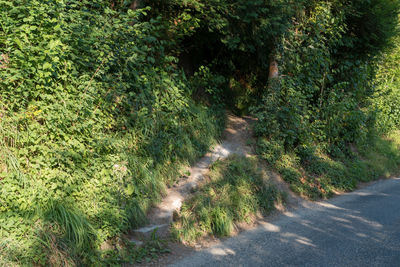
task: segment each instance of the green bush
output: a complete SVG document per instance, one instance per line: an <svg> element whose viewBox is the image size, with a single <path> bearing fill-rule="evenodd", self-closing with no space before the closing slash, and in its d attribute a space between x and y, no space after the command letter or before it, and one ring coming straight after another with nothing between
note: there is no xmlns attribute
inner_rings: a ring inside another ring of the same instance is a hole
<svg viewBox="0 0 400 267"><path fill-rule="evenodd" d="M145 223L145 213L150 206L161 198L165 185L173 182L179 175L180 166L190 163L203 154L219 135L224 121L224 112L212 108L198 105L191 99L192 88L182 72L175 66L176 59L164 53L167 42L158 36L164 27L157 19L144 20L147 10L112 9L108 1L17 1L1 1L0 53L2 57L0 83L0 249L1 260L23 265L73 263L79 265L89 265L98 260L97 248L104 241Z"/></svg>
<svg viewBox="0 0 400 267"><path fill-rule="evenodd" d="M400 162L400 139L398 133L394 133L388 138L375 137L370 139L363 143L359 143L357 147L352 146L354 151L349 151L341 157L333 157L328 155L321 149L310 149L309 147L290 152L283 152L273 161L269 162L272 168L276 170L289 185L292 190L304 197L313 200L330 197L339 192L347 192L356 189L359 182L367 182L385 177L389 177L398 173ZM260 156L268 155L269 151L266 147L261 146Z"/></svg>
<svg viewBox="0 0 400 267"><path fill-rule="evenodd" d="M303 11L293 17L293 24L278 39L274 56L279 61L281 76L278 81L271 81L264 89L258 105L252 106L252 112L258 119L255 129L256 135L260 137L259 154L270 162L279 149L271 144L280 144L286 152L300 153L304 148L308 149L318 147L334 158L348 157L349 144L365 142L375 134L376 122L385 124L388 120L395 124L396 109L392 107L396 98L392 93L393 100L386 104L380 104L372 96L376 90L374 80L377 67L375 56L390 43L390 39L396 32L398 3L390 0L381 1L355 1L349 2L337 1L312 2L308 1L301 3ZM381 112L376 113L371 107L381 107ZM387 101L386 97L382 97L381 101Z"/></svg>
<svg viewBox="0 0 400 267"><path fill-rule="evenodd" d="M253 112L259 120L256 130L257 135L275 139L283 143L286 149L293 149L300 146L320 142L341 147L358 139L362 139L368 130L365 126L370 117L363 109L367 103L371 87L369 82L372 77L372 72L367 64L358 59L346 58L336 53L340 49L344 49L344 41L349 33L346 18L347 14L345 9L332 3L320 2L311 8L308 15L299 16L291 29L283 35L277 53L280 62L282 77L279 82L268 86L259 105L253 108ZM353 46L349 44L347 48L352 49Z"/></svg>
<svg viewBox="0 0 400 267"><path fill-rule="evenodd" d="M391 46L385 50L379 58L377 75L376 80L376 89L373 102L373 108L377 113L376 123L378 132L381 133L389 133L389 132L400 128L400 108L398 104L400 100L400 82L399 78L400 72L400 68L398 64L400 60L400 48L399 44L400 38L398 35L391 39Z"/></svg>
<svg viewBox="0 0 400 267"><path fill-rule="evenodd" d="M251 105L255 103L262 89L262 85L267 82L270 54L275 48L275 39L290 26L291 18L298 10L302 3L307 1L300 1L280 0L276 1L264 0L249 1L221 0L202 1L198 0L179 1L175 0L143 0L143 6L148 5L153 8L150 12L154 17L161 16L163 21L168 27L168 31L163 34L177 41L169 49L174 52L180 60L179 64L195 71L205 65L212 73L225 78L225 83L222 92L225 104L232 110L238 113L246 113ZM208 91L208 87L201 90ZM192 71L187 71L190 76Z"/></svg>
<svg viewBox="0 0 400 267"><path fill-rule="evenodd" d="M259 104L253 107L252 111L258 119L254 130L259 139L257 149L258 154L276 169L291 186L293 190L306 197L313 199L328 197L336 192L354 190L358 181L369 181L395 172L398 167L398 153L386 149L390 142L377 137L375 133L387 133L397 127L398 84L396 79L397 63L397 46L392 46L398 38L396 34L398 7L398 1L382 1L332 1L305 3L305 12L295 17L293 25L282 35L275 56L280 64L281 77L264 88L264 93ZM361 154L352 152L352 147L364 147ZM379 54L386 51L383 57Z"/></svg>

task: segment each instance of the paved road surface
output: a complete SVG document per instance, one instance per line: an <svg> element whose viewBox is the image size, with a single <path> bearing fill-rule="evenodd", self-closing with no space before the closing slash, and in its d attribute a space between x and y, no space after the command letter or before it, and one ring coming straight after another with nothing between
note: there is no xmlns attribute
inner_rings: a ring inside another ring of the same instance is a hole
<svg viewBox="0 0 400 267"><path fill-rule="evenodd" d="M245 232L236 237L231 238L216 246L190 255L172 266L270 266L400 266L400 179L391 179L378 182L361 190L323 202L305 204L309 207L302 207L292 212L288 212L252 231Z"/></svg>

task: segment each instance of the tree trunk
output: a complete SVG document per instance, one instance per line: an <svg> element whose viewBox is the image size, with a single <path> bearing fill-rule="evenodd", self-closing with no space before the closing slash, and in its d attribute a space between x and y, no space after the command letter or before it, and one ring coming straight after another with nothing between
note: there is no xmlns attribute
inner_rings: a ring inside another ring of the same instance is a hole
<svg viewBox="0 0 400 267"><path fill-rule="evenodd" d="M130 6L130 9L135 10L139 7L140 3L140 0L133 0Z"/></svg>
<svg viewBox="0 0 400 267"><path fill-rule="evenodd" d="M279 80L279 70L277 61L275 59L271 59L269 68L268 83L268 88L274 87L277 83Z"/></svg>
<svg viewBox="0 0 400 267"><path fill-rule="evenodd" d="M270 62L269 71L269 75L268 77L270 82L273 79L279 78L279 70L277 61L274 59L273 58Z"/></svg>

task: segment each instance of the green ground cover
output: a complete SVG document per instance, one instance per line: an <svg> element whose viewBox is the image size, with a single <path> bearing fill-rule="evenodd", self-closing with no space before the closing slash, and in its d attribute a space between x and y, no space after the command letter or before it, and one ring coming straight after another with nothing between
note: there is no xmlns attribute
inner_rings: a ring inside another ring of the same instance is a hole
<svg viewBox="0 0 400 267"><path fill-rule="evenodd" d="M306 198L316 200L323 198L327 198L341 192L348 192L356 189L359 182L369 182L381 178L387 178L399 173L400 161L400 135L397 131L383 138L377 137L367 143L351 146L353 148L340 156L332 157L320 151L312 150L303 151L300 153L286 153L277 147L273 150L265 148L271 144L265 140L260 142L259 151L261 157L270 163L271 168L275 169L290 186L293 191Z"/></svg>
<svg viewBox="0 0 400 267"><path fill-rule="evenodd" d="M278 191L276 187L270 183L266 174L262 171L256 158L248 158L241 156L233 155L226 159L217 161L210 167L210 171L204 185L191 197L184 203L173 225L172 233L175 238L182 242L189 243L196 241L203 237L211 235L219 237L228 236L233 233L237 223L244 222L251 223L256 217L256 215L265 215L275 209L275 204L284 202L284 194Z"/></svg>

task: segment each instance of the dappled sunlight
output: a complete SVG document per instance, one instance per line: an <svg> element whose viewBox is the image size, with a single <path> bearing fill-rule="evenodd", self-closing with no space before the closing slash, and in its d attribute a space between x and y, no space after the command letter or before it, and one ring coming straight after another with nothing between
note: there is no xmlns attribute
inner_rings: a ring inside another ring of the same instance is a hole
<svg viewBox="0 0 400 267"><path fill-rule="evenodd" d="M241 223L249 223L254 221L257 214L267 214L273 210L275 202L283 200L281 193L273 186L269 184L264 184L264 176L259 167L257 159L250 159L243 156L235 155L231 155L227 159L216 161L210 168L210 172L206 175L207 182L198 188L196 193L185 201L179 211L172 226L172 232L174 237L183 242L194 242L207 235L215 236L219 237L230 236L235 228ZM281 230L266 222L263 227L271 231L279 231Z"/></svg>
<svg viewBox="0 0 400 267"><path fill-rule="evenodd" d="M217 246L200 252L198 256L211 265L215 263L213 257L217 257L219 265L234 265L257 266L298 265L302 266L307 265L320 266L330 265L334 262L342 262L338 265L351 265L365 255L369 255L378 250L381 255L399 255L400 247L395 245L400 240L394 239L395 243L385 244L399 228L393 222L400 221L400 215L396 212L387 212L377 207L374 201L364 201L365 198L383 201L382 205L388 207L387 203L399 203L400 197L396 190L387 192L388 188L399 188L398 179L394 179L380 186L374 185L370 188L365 189L361 192L371 192L367 194L347 194L339 198L334 199L328 202L314 203L308 208L300 208L294 211L284 213L270 222L261 222L259 227L229 239ZM380 189L376 193L372 192L376 188ZM393 209L398 210L395 205L391 205ZM312 208L318 205L318 209ZM387 218L393 218L389 222Z"/></svg>
<svg viewBox="0 0 400 267"><path fill-rule="evenodd" d="M333 216L330 218L332 219L339 222L348 223L352 223L350 221L346 219Z"/></svg>
<svg viewBox="0 0 400 267"><path fill-rule="evenodd" d="M232 249L221 247L215 247L217 248L212 248L210 251L210 252L212 255L221 256L236 255L235 251L232 250Z"/></svg>
<svg viewBox="0 0 400 267"><path fill-rule="evenodd" d="M316 247L314 244L310 243L308 239L303 239L305 238L301 239L303 238L299 238L294 240L299 243L307 246Z"/></svg>
<svg viewBox="0 0 400 267"><path fill-rule="evenodd" d="M347 210L343 208L342 208L326 202L322 202L317 204L318 205L325 208L340 210Z"/></svg>
<svg viewBox="0 0 400 267"><path fill-rule="evenodd" d="M226 129L225 131L230 134L236 134L237 132L237 130L233 129Z"/></svg>
<svg viewBox="0 0 400 267"><path fill-rule="evenodd" d="M317 247L313 244L312 245L312 240L310 240L310 239L300 235L288 232L285 232L280 234L280 240L281 242L290 243L294 242L299 244L302 245L313 247Z"/></svg>
<svg viewBox="0 0 400 267"><path fill-rule="evenodd" d="M386 201L394 195L365 190L348 196L360 202L359 207L339 200L317 203L299 202L300 210L290 210L295 193L308 200L322 200L357 189L357 184L393 175L400 167L400 131L377 139L380 110L388 110L388 118L400 126L398 97L378 88L384 84L374 75L386 67L382 58L397 32L399 0L314 1L265 0L247 1L219 0L214 1L196 0L84 0L52 1L0 0L0 266L112 266L155 258L162 249L158 240L171 236L189 245L205 238L225 238L257 224L261 217L276 211L276 220L260 223L258 228L238 237L205 252L208 257L235 258L242 251L230 241L239 239L251 252L246 257L258 265L266 265L263 255L274 256L273 249L282 249L284 257L295 259L292 250L326 256L327 240L361 244L366 240L383 244L385 237L393 228L386 228L385 221L396 213L371 215L366 208L377 200ZM269 176L269 171L281 174L282 181ZM393 208L396 202L386 202L385 208ZM258 235L266 237L254 242ZM390 247L381 245L387 253Z"/></svg>
<svg viewBox="0 0 400 267"><path fill-rule="evenodd" d="M166 195L161 203L160 203L151 209L148 215L150 224L170 223L173 219L173 213L180 210L181 207L184 200L194 192L206 180L209 167L216 162L224 160L232 154L245 154L244 143L233 142L235 138L242 139L249 134L248 124L246 119L239 118L233 115L228 115L227 127L226 131L230 131L236 134L235 136L231 136L219 144L217 144L195 164L191 167L187 169L187 175L186 175L172 187L168 189Z"/></svg>
<svg viewBox="0 0 400 267"><path fill-rule="evenodd" d="M246 248L250 247L255 252L250 256L253 262L258 263L262 263L264 259L270 262L272 256L276 253L276 249L289 250L311 253L323 257L327 255L327 251L324 242L325 239L330 239L337 240L341 242L353 242L360 243L364 242L360 238L364 240L371 240L371 242L383 242L380 238L371 234L369 230L383 227L378 222L374 222L363 217L350 215L346 219L333 216L324 216L326 221L335 220L341 222L340 224L335 224L327 227L325 224L319 226L311 222L306 220L299 222L288 217L282 219L291 219L285 223L285 228L289 227L296 231L282 231L280 226L270 223L261 223L260 228L229 240L225 245L210 249L206 252L213 256L226 257L230 257L234 255L239 255L240 250L231 245L235 241L240 241L241 247ZM350 219L356 219L367 230L361 233L359 227L351 226L354 222ZM260 235L265 236L263 243L252 242L252 239ZM337 233L337 228L346 230ZM337 209L343 211L347 209Z"/></svg>
<svg viewBox="0 0 400 267"><path fill-rule="evenodd" d="M352 193L352 194L365 197L376 195L374 196L390 196L387 194L382 193L378 194L375 194L371 192L356 192Z"/></svg>
<svg viewBox="0 0 400 267"><path fill-rule="evenodd" d="M285 214L284 212L285 216L292 218L297 218L298 217L295 213L291 212L285 212Z"/></svg>
<svg viewBox="0 0 400 267"><path fill-rule="evenodd" d="M359 237L366 238L368 237L366 234L362 233L357 233L355 234Z"/></svg>
<svg viewBox="0 0 400 267"><path fill-rule="evenodd" d="M359 216L351 215L347 215L349 218L358 220L363 223L378 230L383 228L383 225L377 222L369 220L363 217Z"/></svg>
<svg viewBox="0 0 400 267"><path fill-rule="evenodd" d="M262 228L266 230L266 231L273 232L280 232L280 227L277 226L270 223L264 222L259 223L261 224Z"/></svg>
<svg viewBox="0 0 400 267"><path fill-rule="evenodd" d="M368 196L372 195L372 193L364 192L354 192L353 194L360 196Z"/></svg>

